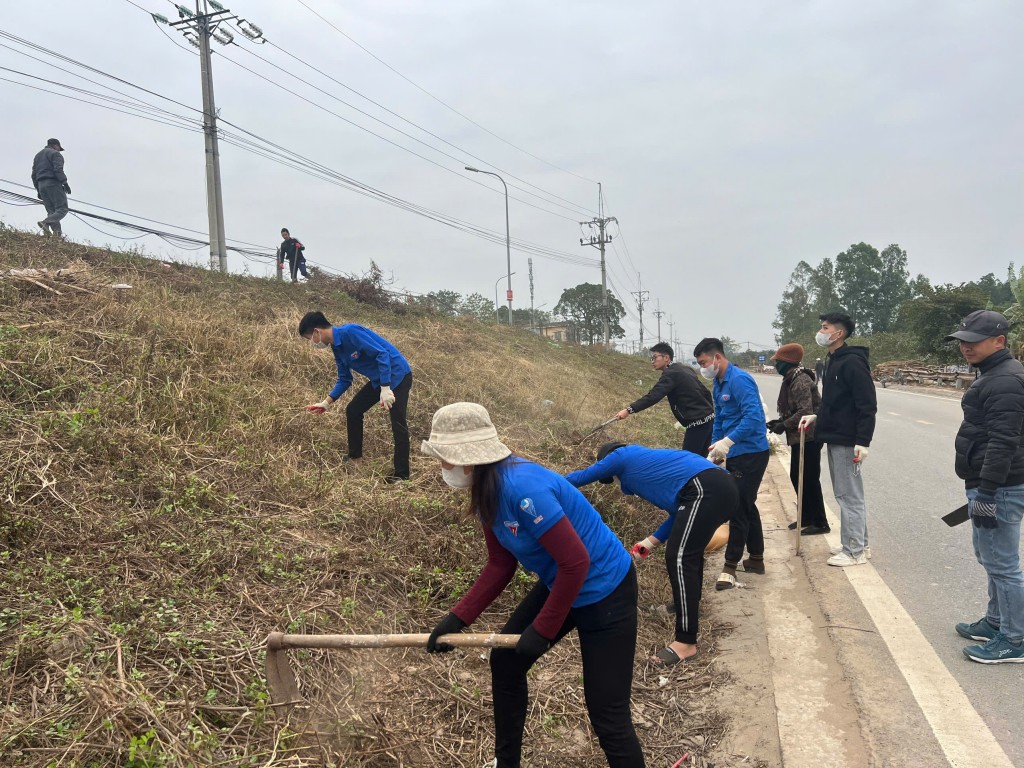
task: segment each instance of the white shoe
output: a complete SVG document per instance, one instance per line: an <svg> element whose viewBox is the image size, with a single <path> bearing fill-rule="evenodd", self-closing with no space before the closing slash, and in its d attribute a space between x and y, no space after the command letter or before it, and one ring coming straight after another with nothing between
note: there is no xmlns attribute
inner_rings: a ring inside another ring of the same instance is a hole
<svg viewBox="0 0 1024 768"><path fill-rule="evenodd" d="M858 556L852 556L844 552L841 552L827 559L827 564L831 566L844 567L867 563L867 558L863 553Z"/></svg>
<svg viewBox="0 0 1024 768"><path fill-rule="evenodd" d="M843 552L843 548L844 547L840 546L830 548L830 552L833 556L839 554ZM864 548L863 553L866 559L870 560L872 556L871 549L869 546Z"/></svg>

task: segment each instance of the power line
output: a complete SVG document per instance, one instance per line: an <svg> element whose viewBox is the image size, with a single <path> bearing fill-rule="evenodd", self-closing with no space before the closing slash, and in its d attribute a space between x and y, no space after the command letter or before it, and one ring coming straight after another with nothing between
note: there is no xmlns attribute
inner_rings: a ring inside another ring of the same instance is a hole
<svg viewBox="0 0 1024 768"><path fill-rule="evenodd" d="M597 184L594 180L568 170L546 160L510 142L469 117L418 84L376 55L357 41L307 5L303 0L295 0L301 5L318 18L381 64L425 94L452 112L491 136L522 153L550 167L585 181Z"/></svg>

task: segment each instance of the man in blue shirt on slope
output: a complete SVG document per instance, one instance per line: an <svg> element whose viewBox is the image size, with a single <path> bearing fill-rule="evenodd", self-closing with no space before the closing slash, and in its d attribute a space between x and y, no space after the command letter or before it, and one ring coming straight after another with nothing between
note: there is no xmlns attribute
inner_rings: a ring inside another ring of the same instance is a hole
<svg viewBox="0 0 1024 768"><path fill-rule="evenodd" d="M739 489L739 506L730 521L730 533L725 555L725 565L716 585L717 591L735 587L735 573L746 546L750 558L742 561L745 571L764 574L764 540L761 521L756 504L758 490L769 460L769 446L767 441L764 411L758 387L750 374L733 365L726 359L722 342L716 338L705 338L693 349L703 377L714 381L713 390L716 418L708 459L717 464L724 464L736 479Z"/></svg>
<svg viewBox="0 0 1024 768"><path fill-rule="evenodd" d="M411 368L399 351L388 341L369 329L357 324L346 324L334 327L320 311L306 313L299 325L299 334L318 349L331 348L337 365L338 380L331 392L323 401L306 407L310 413L322 414L351 386L353 369L369 380L356 394L346 407L348 442L347 461L357 461L362 458L364 414L377 403L389 412L394 440L394 473L385 479L390 483L410 478L410 441L407 419L408 401L412 384Z"/></svg>

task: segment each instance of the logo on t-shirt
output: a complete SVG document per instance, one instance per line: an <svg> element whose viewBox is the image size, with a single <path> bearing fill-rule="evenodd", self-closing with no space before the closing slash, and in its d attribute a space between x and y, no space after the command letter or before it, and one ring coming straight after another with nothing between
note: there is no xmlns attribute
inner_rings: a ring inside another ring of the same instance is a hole
<svg viewBox="0 0 1024 768"><path fill-rule="evenodd" d="M724 402L730 401L731 397L729 394L723 394L721 396L721 400Z"/></svg>
<svg viewBox="0 0 1024 768"><path fill-rule="evenodd" d="M350 357L353 359L358 359L359 357L359 351L354 351L356 352L351 353Z"/></svg>
<svg viewBox="0 0 1024 768"><path fill-rule="evenodd" d="M517 536L519 525L518 521L504 521L505 527L510 531L513 536Z"/></svg>
<svg viewBox="0 0 1024 768"><path fill-rule="evenodd" d="M537 510L531 498L523 498L520 503L520 507L523 512L531 515ZM533 524L538 524L542 522L544 518L542 514L538 514L533 519Z"/></svg>

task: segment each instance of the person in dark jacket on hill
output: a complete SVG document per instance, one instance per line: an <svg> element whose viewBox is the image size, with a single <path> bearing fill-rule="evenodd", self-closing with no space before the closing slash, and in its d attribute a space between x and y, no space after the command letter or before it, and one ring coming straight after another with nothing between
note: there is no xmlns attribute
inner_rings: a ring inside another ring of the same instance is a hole
<svg viewBox="0 0 1024 768"><path fill-rule="evenodd" d="M821 403L814 372L801 365L804 353L802 345L791 343L782 345L771 359L777 372L783 377L777 406L780 418L767 422L767 428L775 434L784 435L791 449L790 476L795 490L800 491L799 470L799 423L803 416L815 413ZM803 488L802 535L827 534L830 530L826 517L820 478L820 471L822 443L814 439L813 425L805 434ZM792 531L797 525L795 521L789 526Z"/></svg>
<svg viewBox="0 0 1024 768"><path fill-rule="evenodd" d="M288 229L282 228L281 233L283 241L278 250L278 266L281 270L285 259L289 263L291 282L297 284L299 272L308 280L309 276L304 255L305 246L295 238L291 237Z"/></svg>
<svg viewBox="0 0 1024 768"><path fill-rule="evenodd" d="M672 414L685 430L682 448L705 457L710 446L714 425L714 409L711 391L701 383L696 373L691 367L674 361L674 352L668 344L659 342L650 348L652 367L661 373L661 377L648 393L615 415L620 420L628 418L630 414L645 410L667 397Z"/></svg>
<svg viewBox="0 0 1024 768"><path fill-rule="evenodd" d="M64 171L63 149L59 140L51 137L47 142L47 146L34 156L31 178L39 199L43 202L47 215L38 225L46 236L53 234L60 236L63 232L60 222L68 213L67 195L71 194L71 189Z"/></svg>
<svg viewBox="0 0 1024 768"><path fill-rule="evenodd" d="M332 349L339 377L330 394L321 402L307 406L308 413L323 414L351 386L353 370L369 379L346 406L348 449L345 461L357 462L362 458L364 414L377 403L389 413L394 441L394 471L385 481L389 483L410 479L410 439L407 421L408 402L413 380L411 369L403 355L388 341L368 328L353 323L333 327L321 311L312 311L303 316L299 324L299 335L309 341L316 349Z"/></svg>
<svg viewBox="0 0 1024 768"><path fill-rule="evenodd" d="M868 348L848 345L846 340L855 332L855 323L847 313L834 312L820 316L821 329L816 336L817 343L828 348L820 403L817 413L803 416L798 425L801 430L814 427L816 440L826 445L833 490L840 508L842 546L836 549L827 561L830 566L845 567L866 563L869 556L867 514L861 472L873 436L877 408L876 395L868 361Z"/></svg>
<svg viewBox="0 0 1024 768"><path fill-rule="evenodd" d="M683 450L653 449L638 445L607 443L600 448L596 463L588 468L567 475L566 480L575 487L581 487L595 481L610 483L616 478L624 495L636 495L665 511L669 515L653 534L634 544L631 552L635 557L646 558L657 545L666 542L665 562L672 589L676 619L674 640L650 659L652 664L664 668L697 656L698 613L702 590L705 549L718 528L729 519L740 501L737 485L729 474L705 458Z"/></svg>
<svg viewBox="0 0 1024 768"><path fill-rule="evenodd" d="M963 420L955 439L955 471L965 482L975 555L987 574L989 599L986 614L976 622L955 625L959 635L984 643L962 649L969 660L987 664L1024 662L1024 581L1019 556L1021 522L1024 515L1024 367L1006 349L1009 324L1003 314L980 309L964 318L958 330L946 339L959 341L960 352L968 363L978 368L979 376L962 397Z"/></svg>

